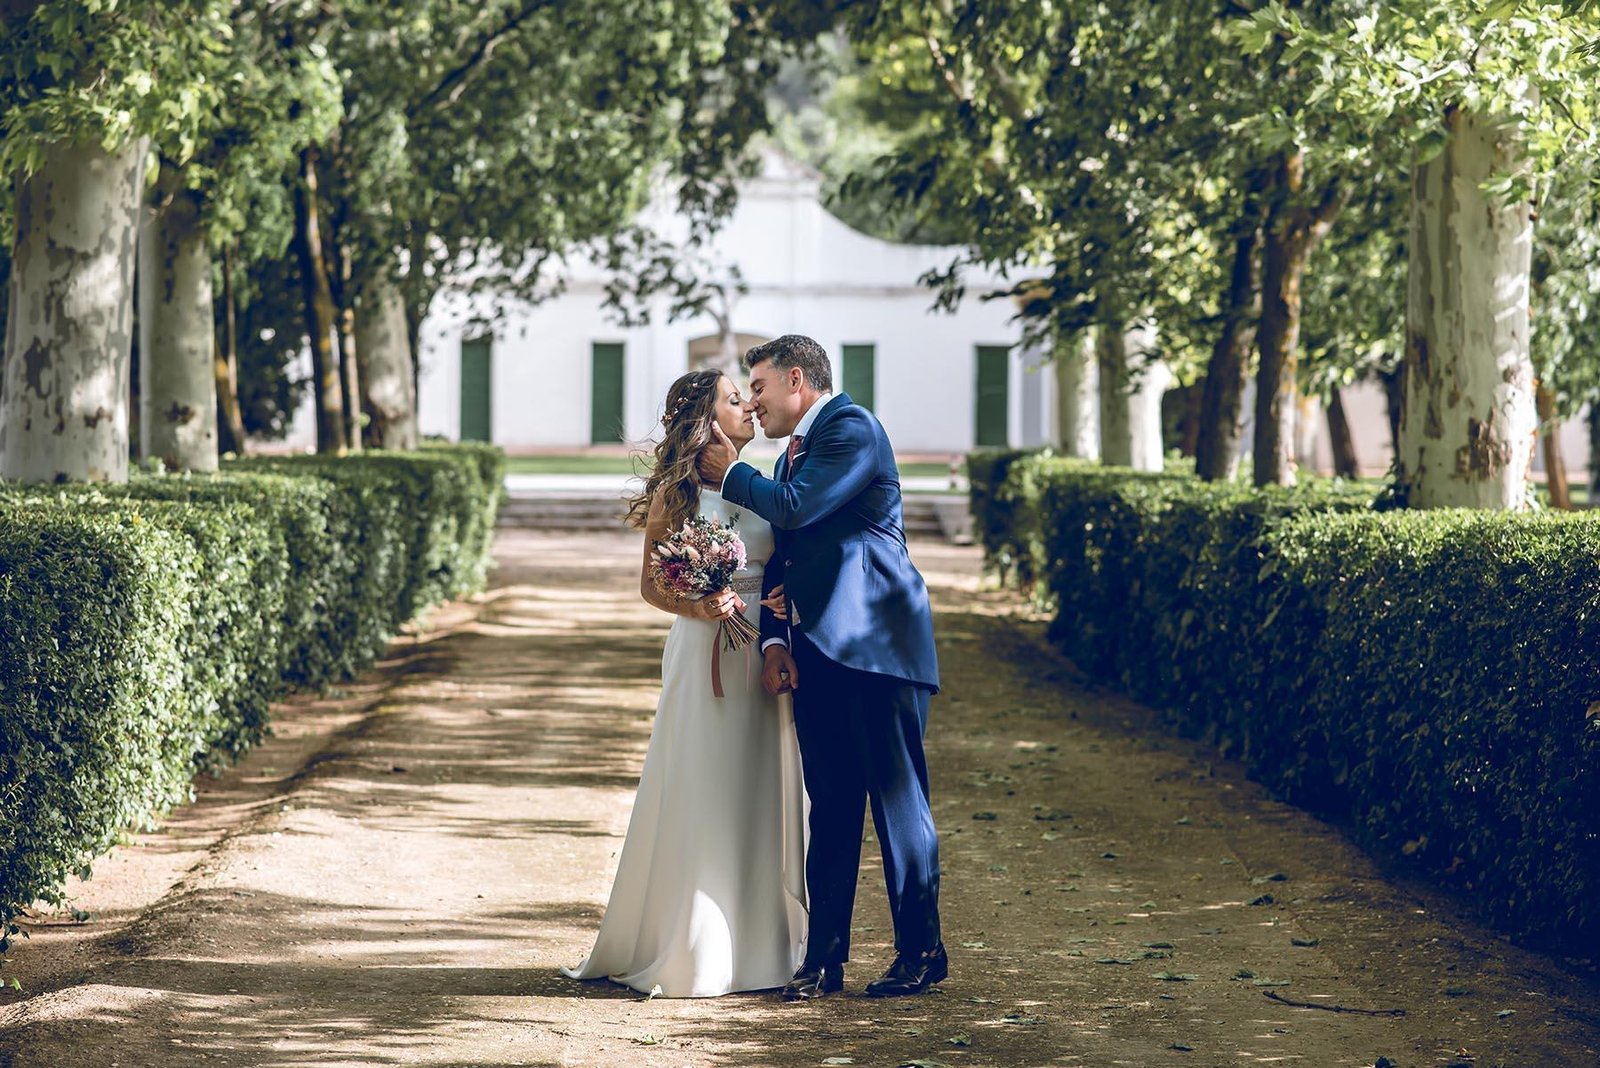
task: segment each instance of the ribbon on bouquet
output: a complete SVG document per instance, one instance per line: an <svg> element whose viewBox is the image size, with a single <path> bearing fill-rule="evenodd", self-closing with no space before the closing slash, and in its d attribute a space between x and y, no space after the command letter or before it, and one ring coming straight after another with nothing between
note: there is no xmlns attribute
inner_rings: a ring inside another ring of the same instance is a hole
<svg viewBox="0 0 1600 1068"><path fill-rule="evenodd" d="M759 636L759 631L743 617L748 605L735 593L735 614L720 623L712 644L711 669L712 690L715 697L720 699L725 697L721 674L721 653L724 643L731 652L743 648L746 653L746 673L748 679L750 660L750 648Z"/></svg>

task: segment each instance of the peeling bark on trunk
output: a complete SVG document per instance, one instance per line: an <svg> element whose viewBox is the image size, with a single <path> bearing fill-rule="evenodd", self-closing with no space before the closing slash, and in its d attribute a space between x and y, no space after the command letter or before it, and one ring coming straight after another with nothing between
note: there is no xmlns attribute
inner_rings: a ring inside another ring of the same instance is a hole
<svg viewBox="0 0 1600 1068"><path fill-rule="evenodd" d="M360 355L363 404L367 418L366 435L369 446L387 449L414 449L418 443L412 354L403 298L397 286L386 276L378 276L368 281L363 292L361 313L357 319L356 351Z"/></svg>
<svg viewBox="0 0 1600 1068"><path fill-rule="evenodd" d="M139 331L140 337L140 456L160 459L168 471L214 473L218 468L215 344L211 254L203 224L199 196L179 190L163 208L146 219L140 239Z"/></svg>
<svg viewBox="0 0 1600 1068"><path fill-rule="evenodd" d="M1294 484L1294 467L1291 455L1296 404L1302 279L1312 250L1326 233L1343 205L1344 193L1336 182L1329 183L1318 206L1312 210L1297 203L1304 189L1304 157L1298 148L1283 152L1274 177L1273 202L1265 224L1262 287L1262 307L1257 340L1260 355L1255 406L1254 447L1254 482L1257 486Z"/></svg>
<svg viewBox="0 0 1600 1068"><path fill-rule="evenodd" d="M1554 392L1542 383L1537 383L1536 388L1536 413L1541 424L1546 474L1546 483L1552 507L1563 510L1573 510L1566 470L1559 437L1560 419L1556 407Z"/></svg>
<svg viewBox="0 0 1600 1068"><path fill-rule="evenodd" d="M138 140L109 153L95 145L49 147L41 171L17 183L15 194L16 232L13 245L3 371L0 375L0 478L28 481L126 481L128 464L129 377L134 326L133 290L146 141Z"/></svg>
<svg viewBox="0 0 1600 1068"><path fill-rule="evenodd" d="M1413 170L1409 251L1405 392L1397 476L1409 506L1520 509L1526 504L1526 481L1537 423L1529 342L1528 308L1533 220L1527 203L1502 203L1486 195L1480 186L1493 174L1506 174L1521 166L1523 151L1508 126L1458 110L1445 116L1449 137L1442 152Z"/></svg>
<svg viewBox="0 0 1600 1068"><path fill-rule="evenodd" d="M218 414L219 449L223 452L243 456L247 451L247 440L238 393L237 301L232 278L232 247L224 246L221 259L222 295L222 314L217 338L215 367Z"/></svg>
<svg viewBox="0 0 1600 1068"><path fill-rule="evenodd" d="M1334 472L1336 477L1347 479L1357 479L1360 473L1359 464L1351 429L1342 398L1342 391L1335 385L1331 391L1327 412L1327 418L1331 441Z"/></svg>
<svg viewBox="0 0 1600 1068"><path fill-rule="evenodd" d="M1058 429L1058 448L1063 455L1092 461L1100 458L1098 414L1098 384L1094 332L1086 329L1074 337L1056 342L1055 368Z"/></svg>
<svg viewBox="0 0 1600 1068"><path fill-rule="evenodd" d="M317 198L317 149L309 146L301 154L301 180L295 188L295 243L299 259L304 297L307 331L312 360L317 446L318 453L340 452L346 448L342 381L334 343L335 311L323 250Z"/></svg>
<svg viewBox="0 0 1600 1068"><path fill-rule="evenodd" d="M1155 330L1144 326L1125 328L1103 325L1098 328L1096 347L1100 408L1101 463L1149 471L1163 470L1164 450L1161 434L1160 399L1171 379L1170 371L1161 363L1147 363L1146 356L1154 347Z"/></svg>
<svg viewBox="0 0 1600 1068"><path fill-rule="evenodd" d="M1243 398L1250 372L1250 357L1261 311L1260 220L1253 196L1235 230L1234 252L1227 307L1222 332L1214 347L1203 384L1195 467L1199 477L1207 481L1232 480L1237 474L1240 461L1241 418L1243 413Z"/></svg>

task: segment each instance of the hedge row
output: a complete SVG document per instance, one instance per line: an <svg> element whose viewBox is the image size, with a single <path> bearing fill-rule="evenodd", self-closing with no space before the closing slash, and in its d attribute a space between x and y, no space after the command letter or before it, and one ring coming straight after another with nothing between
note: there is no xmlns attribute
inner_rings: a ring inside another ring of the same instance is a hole
<svg viewBox="0 0 1600 1068"><path fill-rule="evenodd" d="M265 734L270 703L290 688L323 687L367 667L403 623L429 604L483 587L504 473L503 454L484 446L432 446L412 453L370 453L346 458L290 457L231 462L218 477L138 476L127 485L39 487L0 484L0 926L35 898L56 901L69 873L87 874L89 864L131 827L149 827L166 809L190 799L194 772L232 760Z"/></svg>
<svg viewBox="0 0 1600 1068"><path fill-rule="evenodd" d="M1355 827L1368 844L1414 856L1468 889L1495 923L1584 957L1600 953L1600 793L1600 515L1376 511L1360 488L1324 484L1268 491L1202 483L1186 475L1144 475L1034 454L977 454L970 464L977 524L992 563L1056 605L1051 637L1091 676L1166 711L1180 730L1241 754L1256 776L1283 798Z"/></svg>

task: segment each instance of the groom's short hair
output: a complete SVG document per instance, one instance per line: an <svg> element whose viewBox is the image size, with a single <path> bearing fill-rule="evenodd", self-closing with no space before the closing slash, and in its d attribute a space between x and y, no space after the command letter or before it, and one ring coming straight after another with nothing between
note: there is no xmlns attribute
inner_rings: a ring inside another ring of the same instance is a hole
<svg viewBox="0 0 1600 1068"><path fill-rule="evenodd" d="M825 351L815 340L802 335L788 334L749 349L745 357L746 367L752 370L763 361L771 361L774 367L784 369L799 367L812 387L820 392L831 392L833 387L830 361Z"/></svg>

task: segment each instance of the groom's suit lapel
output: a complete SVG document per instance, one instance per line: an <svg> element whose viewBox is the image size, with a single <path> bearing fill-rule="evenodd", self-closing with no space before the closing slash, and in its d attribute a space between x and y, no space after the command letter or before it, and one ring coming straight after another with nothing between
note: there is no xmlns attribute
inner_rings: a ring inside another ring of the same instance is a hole
<svg viewBox="0 0 1600 1068"><path fill-rule="evenodd" d="M805 437L808 441L814 441L817 434L834 415L844 407L854 403L849 395L841 392L835 395L822 407ZM794 473L789 466L786 453L779 456L778 481L788 481ZM796 455L794 468L798 470L810 448L810 444L804 444Z"/></svg>

